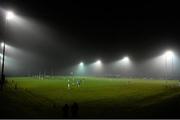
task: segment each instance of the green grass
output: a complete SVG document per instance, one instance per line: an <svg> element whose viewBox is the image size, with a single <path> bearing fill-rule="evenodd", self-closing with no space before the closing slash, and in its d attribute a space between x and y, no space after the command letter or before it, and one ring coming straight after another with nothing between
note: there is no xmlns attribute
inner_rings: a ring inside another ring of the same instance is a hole
<svg viewBox="0 0 180 120"><path fill-rule="evenodd" d="M4 117L8 117L10 116L14 117L37 118L62 118L62 106L67 102L70 106L73 102L77 102L79 105L79 117L84 118L152 118L156 117L163 118L168 118L179 117L179 112L180 102L178 101L180 97L180 89L179 84L177 80L153 80L131 79L124 79L96 77L75 77L75 80L82 80L80 87L72 86L70 90L67 87L68 79L72 81L72 77L57 76L55 77L47 77L42 80L34 77L12 77L7 79L11 83L12 79L16 84L17 82L18 89L12 89L12 84L9 90L7 87L4 92L0 94L2 98L0 102L3 107L5 114L0 116Z"/></svg>

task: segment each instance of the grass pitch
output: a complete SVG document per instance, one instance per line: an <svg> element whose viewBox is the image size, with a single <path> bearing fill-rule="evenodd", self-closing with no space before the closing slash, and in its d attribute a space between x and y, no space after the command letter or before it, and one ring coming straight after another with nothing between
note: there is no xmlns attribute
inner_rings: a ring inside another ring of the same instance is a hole
<svg viewBox="0 0 180 120"><path fill-rule="evenodd" d="M1 118L9 118L13 117L22 118L62 118L62 106L67 103L68 105L72 105L73 102L77 102L79 106L79 110L78 115L79 118L179 118L180 106L179 97L180 99L180 91L179 82L176 80L152 80L117 78L88 77L74 77L56 76L54 77L46 77L41 79L34 77L12 77L8 78L10 85L6 87L5 91L0 93L1 100L0 101L0 105L2 108L0 112L5 114L0 114ZM79 88L76 84L77 79L81 81ZM68 83L70 84L70 88L68 88Z"/></svg>

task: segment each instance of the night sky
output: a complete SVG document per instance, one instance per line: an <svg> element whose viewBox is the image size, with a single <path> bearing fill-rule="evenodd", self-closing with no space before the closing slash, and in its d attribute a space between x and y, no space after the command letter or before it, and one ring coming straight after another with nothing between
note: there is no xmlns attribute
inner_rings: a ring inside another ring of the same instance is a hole
<svg viewBox="0 0 180 120"><path fill-rule="evenodd" d="M180 28L179 7L177 3L153 2L145 2L129 1L125 2L115 1L88 1L84 0L80 1L64 0L35 0L25 0L1 0L0 6L3 8L9 8L15 11L19 16L23 16L39 23L43 26L44 25L50 33L50 35L42 32L46 36L46 39L38 40L40 39L35 37L32 41L30 36L24 36L16 38L15 34L13 37L9 35L8 43L12 45L35 54L36 56L34 61L29 59L29 62L21 64L29 67L32 70L36 69L36 71L43 70L48 70L52 69L62 71L66 68L78 63L82 60L89 63L94 61L97 59L101 59L105 62L110 62L116 60L125 55L131 56L135 61L139 61L149 57L155 56L159 53L156 51L162 51L166 49L172 48L178 51L179 44ZM3 31L3 26L0 30ZM0 25L2 26L2 20Z"/></svg>

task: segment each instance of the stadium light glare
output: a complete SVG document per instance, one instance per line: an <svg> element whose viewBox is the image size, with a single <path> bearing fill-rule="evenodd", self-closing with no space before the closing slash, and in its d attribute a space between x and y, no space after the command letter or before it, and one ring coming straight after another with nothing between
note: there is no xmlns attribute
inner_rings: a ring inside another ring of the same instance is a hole
<svg viewBox="0 0 180 120"><path fill-rule="evenodd" d="M94 63L97 65L101 65L102 64L101 60L98 60Z"/></svg>
<svg viewBox="0 0 180 120"><path fill-rule="evenodd" d="M165 79L169 79L167 78L172 77L173 73L174 59L175 56L173 51L169 50L167 50L164 54L164 60L165 64L164 62L165 68Z"/></svg>
<svg viewBox="0 0 180 120"><path fill-rule="evenodd" d="M81 66L84 66L84 64L85 63L81 62L80 61L79 66L83 67Z"/></svg>
<svg viewBox="0 0 180 120"><path fill-rule="evenodd" d="M170 50L166 51L164 55L168 58L170 58L174 56L174 52Z"/></svg>
<svg viewBox="0 0 180 120"><path fill-rule="evenodd" d="M78 65L75 72L79 75L83 75L85 72L85 67L83 62L81 61Z"/></svg>
<svg viewBox="0 0 180 120"><path fill-rule="evenodd" d="M5 78L4 70L5 62L5 54L6 48L5 50L6 44L6 42L4 38L3 41L4 44L0 44L3 46L3 52L2 50L3 55L2 60L2 64L1 77L1 87L2 89L4 84ZM7 31L7 29L8 21L14 18L15 17L13 12L11 11L6 11L5 16L4 17L6 21L5 22L5 31Z"/></svg>
<svg viewBox="0 0 180 120"><path fill-rule="evenodd" d="M125 62L129 62L129 57L126 56L121 60Z"/></svg>
<svg viewBox="0 0 180 120"><path fill-rule="evenodd" d="M130 60L128 56L126 56L121 59L117 61L117 64L126 64L130 63Z"/></svg>
<svg viewBox="0 0 180 120"><path fill-rule="evenodd" d="M1 44L2 49L3 48L5 44L4 43L3 41Z"/></svg>
<svg viewBox="0 0 180 120"><path fill-rule="evenodd" d="M6 14L6 20L10 20L14 18L15 16L13 12L11 11L7 11Z"/></svg>

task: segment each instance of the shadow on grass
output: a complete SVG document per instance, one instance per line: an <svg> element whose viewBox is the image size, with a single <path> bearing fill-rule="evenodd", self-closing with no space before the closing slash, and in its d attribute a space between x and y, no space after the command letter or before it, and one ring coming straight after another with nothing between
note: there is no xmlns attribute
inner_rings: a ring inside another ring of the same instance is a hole
<svg viewBox="0 0 180 120"><path fill-rule="evenodd" d="M0 107L1 105L0 114L0 118L59 118L62 116L61 113L61 106L56 105L53 101L46 98L32 93L26 89L18 88L18 86L14 87L15 86L11 83L8 83L8 85L6 85L4 90L1 92L0 93Z"/></svg>

